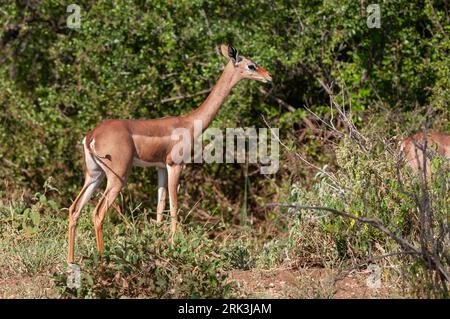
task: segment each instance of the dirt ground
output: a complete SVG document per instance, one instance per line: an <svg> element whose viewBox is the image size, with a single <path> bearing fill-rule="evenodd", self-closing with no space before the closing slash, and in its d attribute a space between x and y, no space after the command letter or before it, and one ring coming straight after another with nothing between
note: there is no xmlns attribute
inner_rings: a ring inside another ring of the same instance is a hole
<svg viewBox="0 0 450 319"><path fill-rule="evenodd" d="M346 273L337 273L331 270L318 268L316 269L303 269L299 270L281 269L264 271L260 270L247 270L249 271L238 270L232 271L231 277L237 284L240 297L247 298L322 298L345 299L388 298L401 298L401 295L390 286L385 285L381 282L380 288L369 288L367 283L368 271L354 271Z"/></svg>
<svg viewBox="0 0 450 319"><path fill-rule="evenodd" d="M339 299L382 298L402 298L401 294L389 286L382 284L380 289L369 288L367 284L368 273L364 271L354 271L347 273L337 273L328 269L308 269L294 270L281 268L269 270L254 269L250 270L233 270L230 274L230 279L236 286L239 298L316 298ZM53 290L51 276L44 274L33 277L23 277L0 279L0 298L57 298Z"/></svg>
<svg viewBox="0 0 450 319"><path fill-rule="evenodd" d="M0 279L0 299L31 298L56 298L52 288L53 283L50 276L46 275L38 275L34 277L20 277L14 278Z"/></svg>

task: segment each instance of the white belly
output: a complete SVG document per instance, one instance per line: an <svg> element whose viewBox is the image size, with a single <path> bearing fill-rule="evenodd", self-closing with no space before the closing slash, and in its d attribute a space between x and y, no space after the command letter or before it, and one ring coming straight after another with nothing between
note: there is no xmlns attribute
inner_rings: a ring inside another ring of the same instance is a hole
<svg viewBox="0 0 450 319"><path fill-rule="evenodd" d="M166 166L164 163L160 162L147 162L139 159L135 157L134 159L133 157L133 164L134 166L143 167L157 167L166 168Z"/></svg>

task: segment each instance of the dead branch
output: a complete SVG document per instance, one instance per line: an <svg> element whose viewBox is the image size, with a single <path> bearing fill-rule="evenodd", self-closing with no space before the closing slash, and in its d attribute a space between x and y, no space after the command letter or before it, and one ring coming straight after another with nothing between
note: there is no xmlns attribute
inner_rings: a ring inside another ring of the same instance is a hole
<svg viewBox="0 0 450 319"><path fill-rule="evenodd" d="M212 88L204 90L191 94L181 95L165 98L160 101L160 104L163 104L180 100L189 99L200 95L204 95L210 93L212 90Z"/></svg>
<svg viewBox="0 0 450 319"><path fill-rule="evenodd" d="M274 133L273 133L272 129L268 123L263 115L261 115L263 120L266 125L270 130L272 135L275 137L279 144L283 146L287 151L292 153L302 161L311 167L312 167L317 170L329 177L332 182L336 185L340 185L339 184L335 176L321 168L315 165L307 160L297 152L292 151L287 145L283 143L279 137Z"/></svg>
<svg viewBox="0 0 450 319"><path fill-rule="evenodd" d="M270 100L274 102L285 109L290 112L295 112L296 110L296 108L279 98L273 95L269 92L260 87L259 89L258 87L259 92L261 93Z"/></svg>

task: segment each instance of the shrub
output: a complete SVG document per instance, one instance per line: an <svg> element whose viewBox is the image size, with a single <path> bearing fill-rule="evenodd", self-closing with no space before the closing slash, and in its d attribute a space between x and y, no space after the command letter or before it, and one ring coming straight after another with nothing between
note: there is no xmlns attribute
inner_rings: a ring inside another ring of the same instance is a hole
<svg viewBox="0 0 450 319"><path fill-rule="evenodd" d="M368 263L374 256L389 253L399 254L398 259L409 273L408 285L419 295L444 296L448 294L448 283L443 274L449 270L448 246L448 184L450 176L448 160L437 158L432 159L433 173L431 179L424 181L418 175L411 172L409 168L401 168L395 145L385 142L381 134L367 133L366 138L367 143L362 147L355 139L347 137L343 139L336 149L337 168L335 174L324 170L317 175L316 183L310 191L306 191L295 185L291 193L291 202L302 205L325 206L358 217L364 217L377 220L389 231L402 239L415 249L410 249L376 227L331 214L327 217L321 218L320 227L333 238L335 248L340 259L351 259L355 264ZM302 209L301 216L306 213ZM443 271L439 269L441 263Z"/></svg>
<svg viewBox="0 0 450 319"><path fill-rule="evenodd" d="M99 261L97 255L91 255L84 261L82 272L82 286L77 289L66 288L67 276L62 274L55 274L55 282L60 289L63 297L70 298L76 297L107 298L216 298L230 297L233 287L228 283L225 271L225 263L213 241L203 238L203 228L191 229L188 234L177 237L173 245L167 237L166 231L159 227L151 225L134 233L121 233L115 234L114 244L107 245L103 260Z"/></svg>
<svg viewBox="0 0 450 319"><path fill-rule="evenodd" d="M227 245L224 250L224 256L225 260L229 263L230 268L244 270L248 270L254 267L256 262L256 258L252 248L251 242L240 239L231 241L231 244Z"/></svg>

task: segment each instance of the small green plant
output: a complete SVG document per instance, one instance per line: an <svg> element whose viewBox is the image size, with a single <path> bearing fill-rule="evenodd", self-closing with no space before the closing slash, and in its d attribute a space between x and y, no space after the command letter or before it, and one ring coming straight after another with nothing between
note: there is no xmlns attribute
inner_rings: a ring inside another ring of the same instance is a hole
<svg viewBox="0 0 450 319"><path fill-rule="evenodd" d="M258 257L257 262L258 266L262 268L269 268L276 267L286 260L289 259L291 242L288 238L281 238L283 239L272 240L265 243Z"/></svg>
<svg viewBox="0 0 450 319"><path fill-rule="evenodd" d="M256 259L251 250L251 246L248 241L240 240L235 240L226 248L224 252L224 256L227 262L229 262L231 268L235 269L248 270L254 267L256 263Z"/></svg>

